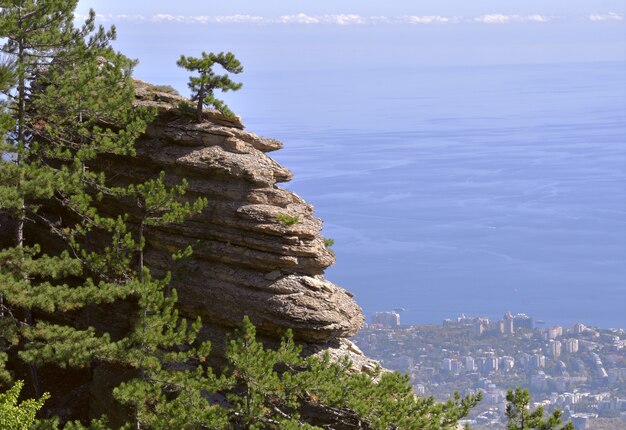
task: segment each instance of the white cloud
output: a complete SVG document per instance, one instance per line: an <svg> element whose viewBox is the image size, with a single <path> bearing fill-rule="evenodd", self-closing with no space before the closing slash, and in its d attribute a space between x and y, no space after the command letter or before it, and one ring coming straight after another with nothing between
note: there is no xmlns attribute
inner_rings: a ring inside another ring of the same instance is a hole
<svg viewBox="0 0 626 430"><path fill-rule="evenodd" d="M316 17L309 16L303 13L300 13L296 15L285 15L278 18L277 22L287 24L320 24L320 19Z"/></svg>
<svg viewBox="0 0 626 430"><path fill-rule="evenodd" d="M108 14L97 14L96 17L100 22L118 22L122 21L133 22L171 23L194 24L204 25L212 23L239 23L243 24L254 23L262 23L266 21L264 17L249 15L210 16L198 15L183 15L157 14L149 16L141 15L134 15L120 14L116 15ZM75 14L76 20L83 20L87 18L87 15Z"/></svg>
<svg viewBox="0 0 626 430"><path fill-rule="evenodd" d="M171 22L189 24L200 24L202 25L212 23L236 23L240 24L257 23L262 23L265 19L259 16L245 15L215 16L204 16L200 15L192 16L178 15L158 14L147 18L148 21L153 22Z"/></svg>
<svg viewBox="0 0 626 430"><path fill-rule="evenodd" d="M613 12L610 12L606 14L595 14L589 15L588 19L591 21L596 21L594 22L603 21L623 21L624 17L621 15L617 13Z"/></svg>
<svg viewBox="0 0 626 430"><path fill-rule="evenodd" d="M166 14L144 15L128 15L124 14L116 15L97 15L97 19L101 22L118 22L122 21L133 22L174 23L203 25L214 24L249 24L260 25L283 24L306 25L317 25L321 24L346 26L351 25L430 25L468 23L491 24L536 23L546 23L556 20L564 20L564 17L548 16L539 14L523 15L487 14L474 17L428 15L382 16L364 16L357 14L342 14L308 15L304 13L289 15L284 15L277 17L267 17L243 14L218 16L202 15L176 15ZM624 21L624 16L615 12L609 12L605 14L592 14L588 16L579 18L595 22L610 21ZM76 13L76 19L81 20L87 17Z"/></svg>
<svg viewBox="0 0 626 430"><path fill-rule="evenodd" d="M485 15L474 18L474 21L487 24L502 24L511 22L511 17L509 16L498 14L488 14L490 15Z"/></svg>
<svg viewBox="0 0 626 430"><path fill-rule="evenodd" d="M153 16L149 20L153 22L167 22L186 23L197 22L202 23L207 18L203 16L190 16L162 14L158 14Z"/></svg>
<svg viewBox="0 0 626 430"><path fill-rule="evenodd" d="M266 23L297 24L324 24L347 25L372 23L376 20L380 20L380 17L365 18L356 14L345 14L329 15L311 16L303 13L300 13L296 15L285 15L280 17L276 20L268 19L263 20Z"/></svg>
<svg viewBox="0 0 626 430"><path fill-rule="evenodd" d="M536 15L529 15L525 17L525 22L533 22L542 23L550 21L554 18L550 17L534 14Z"/></svg>
<svg viewBox="0 0 626 430"><path fill-rule="evenodd" d="M535 23L543 23L551 21L554 18L537 14L524 16L518 15L487 14L474 18L472 21L487 24L496 24L519 23L524 23L528 22Z"/></svg>
<svg viewBox="0 0 626 430"><path fill-rule="evenodd" d="M437 24L458 23L461 19L458 17L433 16L405 16L400 18L399 22L410 24Z"/></svg>
<svg viewBox="0 0 626 430"><path fill-rule="evenodd" d="M323 24L346 25L383 24L394 24L398 23L407 24L422 24L441 23L458 22L458 17L426 16L406 16L400 17L372 16L366 17L356 14L344 14L312 16L302 13L295 15L285 15L280 17L276 20L265 20L266 24L274 22L285 24Z"/></svg>
<svg viewBox="0 0 626 430"><path fill-rule="evenodd" d="M214 21L209 21L207 22L226 23L238 23L242 24L253 23L259 24L264 22L266 19L260 16L244 15L232 15L230 16L218 16L212 17Z"/></svg>
<svg viewBox="0 0 626 430"><path fill-rule="evenodd" d="M372 24L389 24L393 22L393 21L390 17L384 16L372 16L368 18L368 21Z"/></svg>
<svg viewBox="0 0 626 430"><path fill-rule="evenodd" d="M365 24L367 20L359 15L353 14L340 14L338 15L323 15L322 19L324 23L333 24L343 25L360 24Z"/></svg>
<svg viewBox="0 0 626 430"><path fill-rule="evenodd" d="M129 15L123 14L119 15L105 14L96 14L96 19L103 22L120 21L136 21L134 22L142 21L146 21L149 19L144 16L140 15ZM75 15L76 18L81 20L89 18L85 15L82 16L80 15Z"/></svg>

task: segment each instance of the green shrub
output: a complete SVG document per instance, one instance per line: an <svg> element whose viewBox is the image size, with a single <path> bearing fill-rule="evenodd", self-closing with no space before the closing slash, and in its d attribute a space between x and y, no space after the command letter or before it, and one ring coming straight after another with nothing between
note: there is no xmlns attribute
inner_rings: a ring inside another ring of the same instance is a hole
<svg viewBox="0 0 626 430"><path fill-rule="evenodd" d="M30 430L33 426L35 422L35 416L37 412L43 405L45 400L49 398L49 394L45 393L39 400L31 399L25 400L18 404L18 399L23 386L23 381L17 381L14 386L4 393L0 393L0 429L5 430Z"/></svg>
<svg viewBox="0 0 626 430"><path fill-rule="evenodd" d="M299 217L297 216L292 216L285 214L279 214L277 217L278 221L282 224L286 226L292 226L299 223L300 221Z"/></svg>
<svg viewBox="0 0 626 430"><path fill-rule="evenodd" d="M158 91L163 92L169 94L180 96L180 93L174 88L170 85L154 85L154 89Z"/></svg>

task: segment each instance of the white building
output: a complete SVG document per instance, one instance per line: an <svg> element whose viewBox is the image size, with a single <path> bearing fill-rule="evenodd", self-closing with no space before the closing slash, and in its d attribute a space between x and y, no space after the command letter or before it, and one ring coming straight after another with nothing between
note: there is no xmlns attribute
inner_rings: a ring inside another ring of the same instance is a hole
<svg viewBox="0 0 626 430"><path fill-rule="evenodd" d="M549 347L549 352L552 358L558 358L561 354L561 350L562 346L560 341L551 341Z"/></svg>
<svg viewBox="0 0 626 430"><path fill-rule="evenodd" d="M560 326L552 326L548 331L548 338L551 339L555 339L563 335L563 328Z"/></svg>
<svg viewBox="0 0 626 430"><path fill-rule="evenodd" d="M578 352L579 348L579 346L578 339L575 339L571 338L573 339L567 339L565 342L565 350L570 354Z"/></svg>
<svg viewBox="0 0 626 430"><path fill-rule="evenodd" d="M509 371L513 369L515 365L515 359L512 357L508 356L504 356L499 358L499 366L500 370L507 371Z"/></svg>
<svg viewBox="0 0 626 430"><path fill-rule="evenodd" d="M374 313L372 320L372 324L379 324L387 328L398 328L400 325L400 315L392 310L388 312L378 312Z"/></svg>
<svg viewBox="0 0 626 430"><path fill-rule="evenodd" d="M544 368L545 366L545 356L539 354L535 354L532 358L531 362L533 367L536 368Z"/></svg>
<svg viewBox="0 0 626 430"><path fill-rule="evenodd" d="M469 356L468 356L466 357L465 358L465 367L468 372L474 372L476 369L476 363L473 357Z"/></svg>

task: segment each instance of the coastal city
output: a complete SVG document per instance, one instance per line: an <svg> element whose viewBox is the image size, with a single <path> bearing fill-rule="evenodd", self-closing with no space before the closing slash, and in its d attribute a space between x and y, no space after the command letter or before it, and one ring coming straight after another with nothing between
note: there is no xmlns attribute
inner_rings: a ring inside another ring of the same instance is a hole
<svg viewBox="0 0 626 430"><path fill-rule="evenodd" d="M462 394L482 392L483 400L466 422L475 430L505 429L504 413L507 390L520 386L529 390L535 406L542 405L547 411L562 410L564 418L573 422L577 430L614 430L626 428L626 330L589 327L580 322L567 327L556 325L547 327L525 314L506 313L498 320L482 317L461 316L444 320L441 325L401 325L400 311L376 312L366 327L352 340L370 357L379 360L383 367L409 374L416 393L444 400L456 391Z"/></svg>

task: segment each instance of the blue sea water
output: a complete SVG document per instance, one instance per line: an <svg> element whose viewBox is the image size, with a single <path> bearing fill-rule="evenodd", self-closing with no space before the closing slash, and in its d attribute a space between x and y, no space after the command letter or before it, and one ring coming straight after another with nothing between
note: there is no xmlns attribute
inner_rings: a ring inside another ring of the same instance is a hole
<svg viewBox="0 0 626 430"><path fill-rule="evenodd" d="M294 181L284 185L315 205L316 214L324 220L324 235L334 239L337 264L326 272L328 278L353 292L366 313L403 307L402 323L436 323L460 313L498 317L507 311L522 312L551 323L566 324L579 321L604 327L626 327L626 72L626 64L618 62L457 67L453 66L367 69L347 75L331 71L300 72L297 76L269 74L248 77L247 91L264 104L250 107L242 114L249 130L285 141L285 148L271 155L294 172Z"/></svg>

